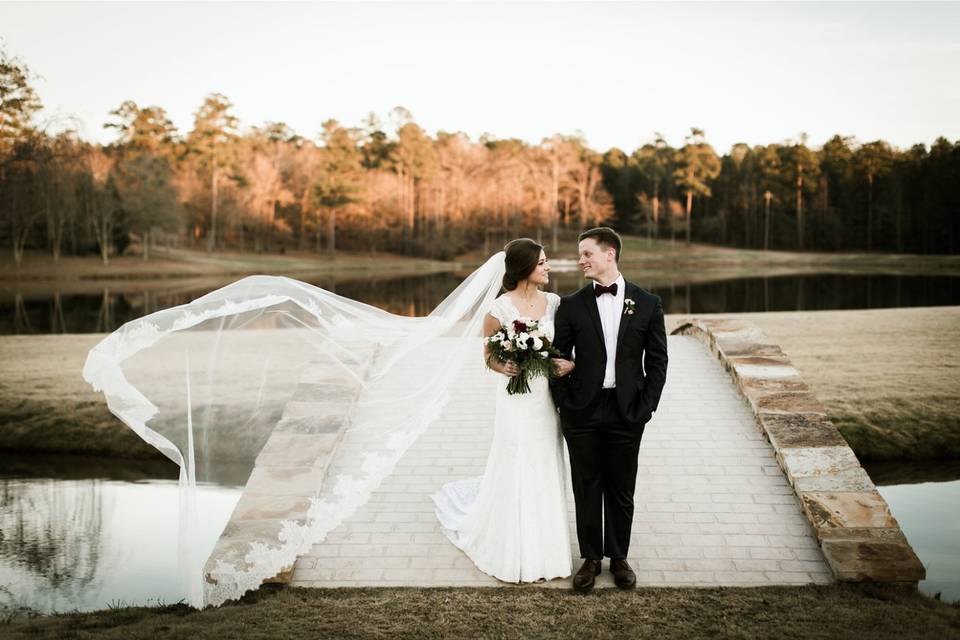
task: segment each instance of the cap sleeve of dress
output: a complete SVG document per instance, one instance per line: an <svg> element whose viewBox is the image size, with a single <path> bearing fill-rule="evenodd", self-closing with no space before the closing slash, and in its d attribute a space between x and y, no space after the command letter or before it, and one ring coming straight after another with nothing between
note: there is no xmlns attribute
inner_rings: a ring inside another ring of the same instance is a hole
<svg viewBox="0 0 960 640"><path fill-rule="evenodd" d="M509 322L509 310L503 299L503 295L493 301L489 310L489 314L498 320L503 326Z"/></svg>
<svg viewBox="0 0 960 640"><path fill-rule="evenodd" d="M551 316L555 315L561 301L561 297L557 294L552 292L547 292L548 304Z"/></svg>

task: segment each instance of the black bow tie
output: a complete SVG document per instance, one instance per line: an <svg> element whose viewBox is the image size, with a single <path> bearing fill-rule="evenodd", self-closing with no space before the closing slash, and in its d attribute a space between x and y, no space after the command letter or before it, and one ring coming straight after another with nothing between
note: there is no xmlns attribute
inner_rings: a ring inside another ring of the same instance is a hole
<svg viewBox="0 0 960 640"><path fill-rule="evenodd" d="M596 284L594 289L596 298L600 296L605 293L609 293L616 296L617 292L618 286L615 281L614 283L608 286L604 286Z"/></svg>

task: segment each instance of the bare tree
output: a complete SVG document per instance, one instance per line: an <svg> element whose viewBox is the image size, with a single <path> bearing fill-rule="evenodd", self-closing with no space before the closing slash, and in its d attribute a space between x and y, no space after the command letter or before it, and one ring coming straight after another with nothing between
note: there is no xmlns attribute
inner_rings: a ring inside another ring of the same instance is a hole
<svg viewBox="0 0 960 640"><path fill-rule="evenodd" d="M116 209L109 192L112 187L111 173L115 161L105 151L98 147L91 147L85 155L85 163L90 179L84 200L84 210L85 216L94 229L96 241L100 251L102 261L105 266L109 263L116 213Z"/></svg>

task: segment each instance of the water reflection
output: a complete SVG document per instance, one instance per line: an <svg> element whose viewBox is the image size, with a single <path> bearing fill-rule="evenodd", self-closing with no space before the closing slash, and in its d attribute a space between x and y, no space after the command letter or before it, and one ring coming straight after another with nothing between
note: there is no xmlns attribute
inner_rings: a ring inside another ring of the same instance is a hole
<svg viewBox="0 0 960 640"><path fill-rule="evenodd" d="M112 603L143 604L180 601L184 596L177 567L179 489L175 479L169 479L172 465L161 462L100 461L92 466L111 471L101 475L125 480L97 478L74 479L92 467L81 458L73 468L63 464L70 457L23 456L19 463L4 455L0 465L0 611L27 608L43 612L100 609ZM204 485L197 490L204 551L209 554L239 497L241 488ZM44 468L65 470L44 477ZM20 473L26 465L32 471Z"/></svg>
<svg viewBox="0 0 960 640"><path fill-rule="evenodd" d="M918 585L921 590L931 595L940 593L942 599L949 601L960 600L960 510L956 509L960 501L960 460L941 461L873 463L865 465L879 492L885 499L911 545L926 568L927 578Z"/></svg>
<svg viewBox="0 0 960 640"><path fill-rule="evenodd" d="M960 304L960 278L945 276L864 275L817 274L813 275L746 278L713 282L653 287L652 291L662 296L666 313L729 313L779 311L803 311L955 305Z"/></svg>
<svg viewBox="0 0 960 640"><path fill-rule="evenodd" d="M875 485L881 486L947 482L960 479L960 460L948 459L944 460L933 460L870 462L862 463Z"/></svg>
<svg viewBox="0 0 960 640"><path fill-rule="evenodd" d="M21 481L2 479L0 486L0 584L9 601L0 606L23 606L28 594L57 594L57 601L75 602L86 592L101 590L101 544L104 510L111 511L112 496L105 500L98 480L58 483L52 480Z"/></svg>
<svg viewBox="0 0 960 640"><path fill-rule="evenodd" d="M694 283L671 279L669 274L648 272L626 273L626 277L662 297L666 313L718 313L875 308L951 305L960 304L960 278L947 276L865 275L824 274L749 278ZM160 309L184 304L229 282L208 280L158 287L155 283L143 286L143 290L131 292L128 285L121 291L105 287L96 293L65 294L57 290L34 289L27 295L21 289L0 292L0 334L49 333L103 333L112 331L128 321ZM336 276L308 277L304 280L328 290L402 315L426 315L461 282L463 274L449 272L393 278L380 274L357 280L343 281ZM578 272L556 272L548 289L562 294L574 291L587 283Z"/></svg>

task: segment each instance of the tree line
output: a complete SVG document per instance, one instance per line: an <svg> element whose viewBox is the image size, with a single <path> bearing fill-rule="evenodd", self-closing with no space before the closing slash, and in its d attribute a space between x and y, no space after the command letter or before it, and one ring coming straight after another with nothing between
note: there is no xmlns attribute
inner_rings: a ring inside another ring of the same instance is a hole
<svg viewBox="0 0 960 640"><path fill-rule="evenodd" d="M116 134L106 146L81 140L75 132L48 133L29 70L23 62L0 51L0 241L9 246L18 265L26 248L48 250L56 261L63 254L98 253L105 264L135 241L145 260L156 245L260 251L352 249L446 258L481 245L489 236L533 235L553 245L568 231L608 222L624 233L765 249L903 251L929 253L956 253L960 144L938 139L930 149L918 144L903 152L882 141L863 144L838 135L816 150L801 140L759 146L737 145L720 157L697 128L675 149L661 135L629 154L616 148L602 154L589 148L582 136L557 134L536 144L484 135L476 142L460 132L429 135L402 106L391 111L389 127L372 113L357 128L326 120L315 139L304 138L281 122L241 129L230 101L220 93L207 96L195 113L191 131L179 133L161 107L125 102L112 111L105 126Z"/></svg>
<svg viewBox="0 0 960 640"><path fill-rule="evenodd" d="M657 237L681 235L706 242L757 249L876 251L951 254L960 250L960 141L952 143L940 136L929 149L921 143L902 151L882 140L860 143L850 136L835 135L817 150L807 145L805 138L766 145L734 144L729 152L720 157L705 140L702 130L692 129L683 146L675 150L660 135L629 155L615 148L603 156L603 181L613 195L619 225Z"/></svg>

